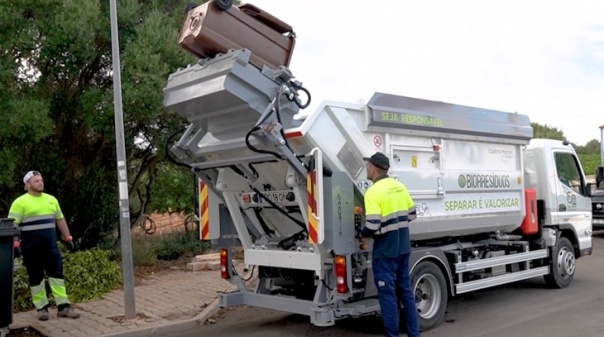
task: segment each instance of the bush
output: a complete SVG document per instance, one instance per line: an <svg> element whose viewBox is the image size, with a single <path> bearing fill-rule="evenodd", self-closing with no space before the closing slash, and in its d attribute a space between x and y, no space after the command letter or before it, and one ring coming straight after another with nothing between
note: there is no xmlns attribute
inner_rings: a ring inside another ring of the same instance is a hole
<svg viewBox="0 0 604 337"><path fill-rule="evenodd" d="M82 302L97 298L110 291L117 288L121 283L121 277L120 266L113 258L113 253L109 251L97 249L86 250L73 253L63 253L63 268L66 281L67 293L71 302ZM31 298L27 274L25 268L21 267L15 272L14 291L14 311L16 312L29 310L34 308ZM52 302L52 294L47 286L47 295Z"/></svg>
<svg viewBox="0 0 604 337"><path fill-rule="evenodd" d="M197 232L190 232L188 233L172 233L161 237L156 248L156 255L158 260L177 260L182 256L189 253L195 255L203 254L210 246L209 242L199 240Z"/></svg>
<svg viewBox="0 0 604 337"><path fill-rule="evenodd" d="M159 241L159 237L153 236L146 237L138 238L132 241L132 246L133 264L136 266L151 266L157 263L156 247Z"/></svg>

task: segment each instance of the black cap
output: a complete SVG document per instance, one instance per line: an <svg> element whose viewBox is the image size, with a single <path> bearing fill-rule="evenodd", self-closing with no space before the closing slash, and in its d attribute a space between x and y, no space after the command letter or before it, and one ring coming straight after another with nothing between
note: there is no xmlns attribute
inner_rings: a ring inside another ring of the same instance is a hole
<svg viewBox="0 0 604 337"><path fill-rule="evenodd" d="M389 159L384 154L380 152L376 152L375 154L370 157L364 157L363 160L368 161L375 166L380 169L387 171L390 167L389 163Z"/></svg>

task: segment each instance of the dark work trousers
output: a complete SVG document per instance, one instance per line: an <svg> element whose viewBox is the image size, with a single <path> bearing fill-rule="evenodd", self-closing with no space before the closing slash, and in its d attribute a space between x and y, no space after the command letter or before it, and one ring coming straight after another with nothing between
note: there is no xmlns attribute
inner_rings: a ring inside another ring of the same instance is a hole
<svg viewBox="0 0 604 337"><path fill-rule="evenodd" d="M411 288L411 282L409 274L409 252L398 257L373 259L373 263L374 281L378 290L378 295L385 332L385 337L399 336L399 299L404 307L404 314L408 337L416 337L420 336L419 331L416 306L413 292Z"/></svg>
<svg viewBox="0 0 604 337"><path fill-rule="evenodd" d="M62 258L56 242L56 236L53 229L49 230L29 231L22 232L21 239L21 246L23 259L23 263L26 268L29 280L30 287L35 287L41 285L46 275L50 278L60 280L64 280L62 264Z"/></svg>

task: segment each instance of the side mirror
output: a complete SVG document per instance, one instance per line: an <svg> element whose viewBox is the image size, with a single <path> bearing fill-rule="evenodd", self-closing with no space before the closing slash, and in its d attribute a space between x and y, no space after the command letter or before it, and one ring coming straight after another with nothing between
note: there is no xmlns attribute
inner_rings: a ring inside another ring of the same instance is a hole
<svg viewBox="0 0 604 337"><path fill-rule="evenodd" d="M590 198L597 189L597 187L596 183L590 183L592 182L588 183L587 182L586 188L587 196Z"/></svg>

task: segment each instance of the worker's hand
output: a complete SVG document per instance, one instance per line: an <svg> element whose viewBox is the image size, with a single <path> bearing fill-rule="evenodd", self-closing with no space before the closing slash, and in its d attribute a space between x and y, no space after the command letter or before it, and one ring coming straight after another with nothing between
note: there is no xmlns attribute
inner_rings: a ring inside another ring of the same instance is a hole
<svg viewBox="0 0 604 337"><path fill-rule="evenodd" d="M14 241L13 244L13 248L14 258L18 258L22 256L20 245L20 242L18 241Z"/></svg>
<svg viewBox="0 0 604 337"><path fill-rule="evenodd" d="M72 236L67 236L69 237L63 237L63 241L65 245L68 249L68 250L72 252L75 251L75 245L74 245Z"/></svg>

